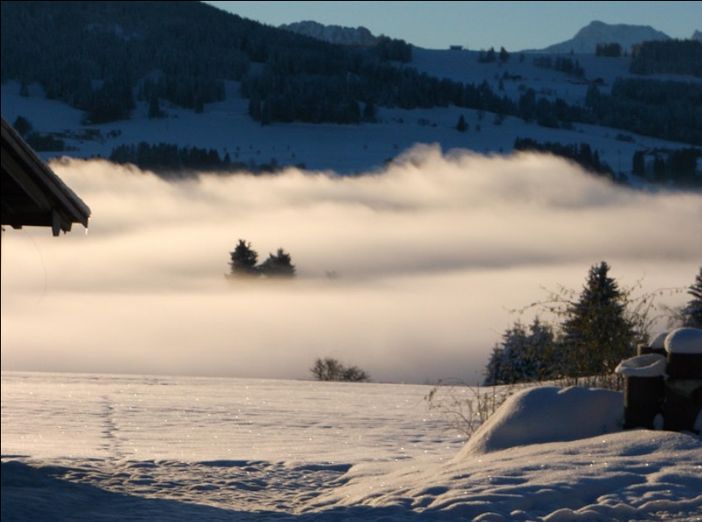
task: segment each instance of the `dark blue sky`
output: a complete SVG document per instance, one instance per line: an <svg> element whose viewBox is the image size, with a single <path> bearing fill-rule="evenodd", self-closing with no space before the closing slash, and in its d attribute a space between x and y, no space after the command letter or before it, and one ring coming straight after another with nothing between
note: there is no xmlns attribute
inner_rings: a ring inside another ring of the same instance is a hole
<svg viewBox="0 0 702 522"><path fill-rule="evenodd" d="M474 49L504 46L510 50L542 47L568 39L579 29L594 19L614 23L649 25L675 38L689 38L695 28L702 30L702 2L323 2L289 2L213 1L207 3L254 20L273 25L304 20L313 20L327 24L368 27L374 34L383 34L404 39L416 45L429 48L444 48L451 44L459 44Z"/></svg>

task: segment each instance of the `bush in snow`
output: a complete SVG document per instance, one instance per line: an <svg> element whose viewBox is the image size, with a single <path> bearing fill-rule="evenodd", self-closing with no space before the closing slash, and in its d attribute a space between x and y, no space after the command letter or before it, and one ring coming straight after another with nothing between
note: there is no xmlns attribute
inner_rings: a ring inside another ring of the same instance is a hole
<svg viewBox="0 0 702 522"><path fill-rule="evenodd" d="M433 387L428 394L424 397L430 410L438 411L446 420L452 428L470 438L476 430L486 422L493 414L518 388L509 386L483 388L479 386L468 386L464 383L448 384L441 382L437 386Z"/></svg>
<svg viewBox="0 0 702 522"><path fill-rule="evenodd" d="M323 359L317 358L314 364L310 370L314 377L320 381L335 381L358 382L367 382L371 379L366 372L355 366L347 367L336 359L327 357Z"/></svg>

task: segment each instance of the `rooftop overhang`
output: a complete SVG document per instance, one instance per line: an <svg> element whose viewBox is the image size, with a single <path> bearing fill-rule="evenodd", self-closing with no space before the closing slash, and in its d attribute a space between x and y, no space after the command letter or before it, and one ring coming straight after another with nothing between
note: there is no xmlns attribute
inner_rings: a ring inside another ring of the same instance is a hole
<svg viewBox="0 0 702 522"><path fill-rule="evenodd" d="M1 185L1 224L17 228L25 226L46 226L52 228L53 235L58 235L62 231L70 231L73 223L78 223L87 228L90 214L90 209L36 154L11 125L2 118L2 138L1 161L2 174Z"/></svg>

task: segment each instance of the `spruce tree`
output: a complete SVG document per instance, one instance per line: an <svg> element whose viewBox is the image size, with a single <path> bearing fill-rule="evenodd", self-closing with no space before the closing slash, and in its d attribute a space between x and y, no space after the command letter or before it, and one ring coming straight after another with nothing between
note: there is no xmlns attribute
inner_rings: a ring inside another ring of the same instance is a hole
<svg viewBox="0 0 702 522"><path fill-rule="evenodd" d="M620 290L615 280L608 275L610 268L605 261L591 267L585 286L577 302L572 303L567 309L567 317L563 325L563 345L566 361L566 373L571 376L591 376L611 373L621 360L634 355L635 334L632 323L626 316L625 297Z"/></svg>
<svg viewBox="0 0 702 522"><path fill-rule="evenodd" d="M460 115L457 124L456 123L456 128L459 132L464 133L468 128L468 126L463 115Z"/></svg>
<svg viewBox="0 0 702 522"><path fill-rule="evenodd" d="M510 56L507 50L503 47L500 48L499 56L500 62L505 63L509 60L509 56Z"/></svg>
<svg viewBox="0 0 702 522"><path fill-rule="evenodd" d="M687 293L692 296L692 298L683 310L684 326L698 328L702 328L702 268L701 266L693 284L689 288Z"/></svg>
<svg viewBox="0 0 702 522"><path fill-rule="evenodd" d="M295 267L291 261L291 256L281 248L279 248L276 254L269 254L269 256L258 268L259 272L265 276L274 277L293 277L295 274Z"/></svg>
<svg viewBox="0 0 702 522"><path fill-rule="evenodd" d="M245 240L240 239L234 251L230 252L230 263L231 275L236 277L257 275L258 273L256 266L258 255Z"/></svg>
<svg viewBox="0 0 702 522"><path fill-rule="evenodd" d="M527 329L521 323L517 322L503 334L502 342L494 347L486 369L485 385L509 384L514 383L535 381L555 377L559 374L559 369L554 358L554 347L555 343L553 329L548 325L540 321L537 317Z"/></svg>

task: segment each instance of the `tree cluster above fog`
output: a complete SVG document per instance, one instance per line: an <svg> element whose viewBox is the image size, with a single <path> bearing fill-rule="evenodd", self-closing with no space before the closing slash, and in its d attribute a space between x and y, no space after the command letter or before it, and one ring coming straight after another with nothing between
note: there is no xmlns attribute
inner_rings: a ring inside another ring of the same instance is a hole
<svg viewBox="0 0 702 522"><path fill-rule="evenodd" d="M234 278L247 278L261 276L280 278L290 278L295 276L296 269L291 260L291 256L280 247L275 254L270 253L267 259L260 264L257 264L258 258L258 253L251 248L251 244L240 238L235 248L230 254L230 272L229 277Z"/></svg>

